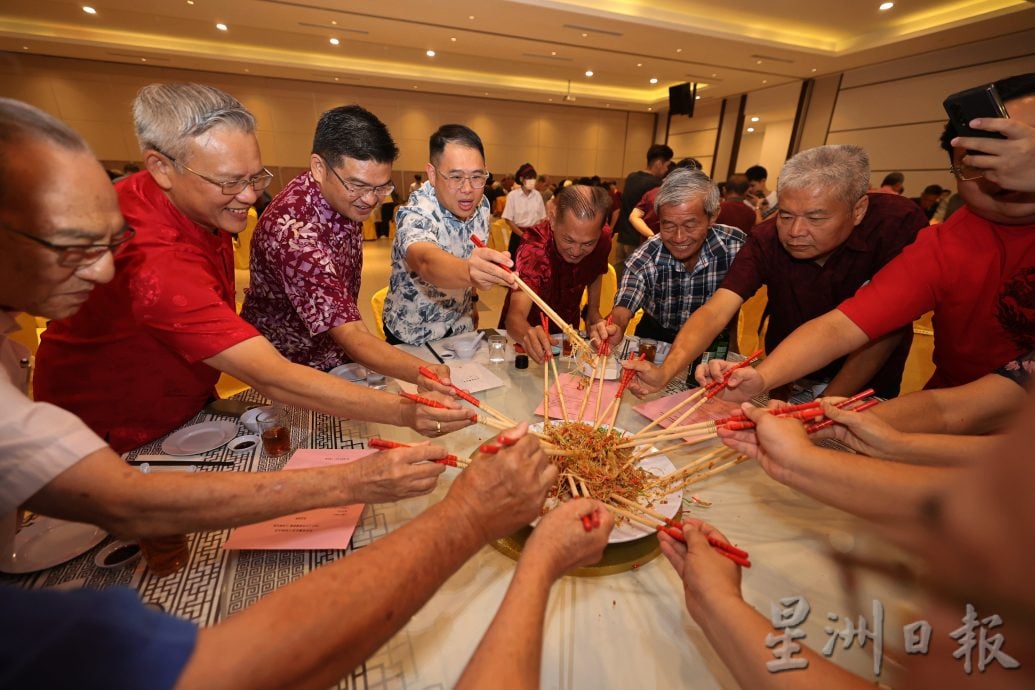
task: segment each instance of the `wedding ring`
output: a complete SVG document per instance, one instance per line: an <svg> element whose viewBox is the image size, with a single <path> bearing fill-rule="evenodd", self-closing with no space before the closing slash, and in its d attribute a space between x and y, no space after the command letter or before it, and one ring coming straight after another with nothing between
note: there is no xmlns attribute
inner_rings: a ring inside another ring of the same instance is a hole
<svg viewBox="0 0 1035 690"><path fill-rule="evenodd" d="M436 435L441 435L442 433L442 426L440 421L436 420Z"/></svg>

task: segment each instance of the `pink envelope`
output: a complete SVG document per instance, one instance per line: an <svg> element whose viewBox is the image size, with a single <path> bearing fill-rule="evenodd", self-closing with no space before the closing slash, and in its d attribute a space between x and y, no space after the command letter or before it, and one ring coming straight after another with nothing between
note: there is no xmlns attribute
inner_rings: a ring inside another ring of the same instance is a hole
<svg viewBox="0 0 1035 690"><path fill-rule="evenodd" d="M236 528L224 544L223 549L289 550L346 549L359 521L364 504L352 505L306 511ZM337 450L300 449L295 452L282 471L289 471L347 463L376 452L372 449Z"/></svg>
<svg viewBox="0 0 1035 690"><path fill-rule="evenodd" d="M658 426L666 428L674 422L677 416L682 415L689 407L682 409L676 415L672 415L668 412L699 390L693 389L643 403L633 408L636 411L652 421L665 416ZM680 423L683 425L718 419L738 414L740 410L739 405L725 401L715 397L705 403L689 417ZM693 436L687 436L685 440L691 440Z"/></svg>

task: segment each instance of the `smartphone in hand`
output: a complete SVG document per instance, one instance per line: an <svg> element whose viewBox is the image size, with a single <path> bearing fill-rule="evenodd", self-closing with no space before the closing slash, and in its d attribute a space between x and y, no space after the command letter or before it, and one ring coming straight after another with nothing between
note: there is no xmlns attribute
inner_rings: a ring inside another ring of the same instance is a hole
<svg viewBox="0 0 1035 690"><path fill-rule="evenodd" d="M976 118L1008 118L1009 115L993 83L952 94L944 100L943 105L949 117L950 122L958 136L996 138L1005 139L1000 133L974 129L969 126L969 122Z"/></svg>

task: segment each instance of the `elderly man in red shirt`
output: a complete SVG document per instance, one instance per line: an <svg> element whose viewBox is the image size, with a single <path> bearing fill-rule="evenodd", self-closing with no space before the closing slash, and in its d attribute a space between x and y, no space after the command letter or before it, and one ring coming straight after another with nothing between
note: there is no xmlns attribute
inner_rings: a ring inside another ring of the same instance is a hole
<svg viewBox="0 0 1035 690"><path fill-rule="evenodd" d="M215 395L214 385L223 370L275 400L345 417L403 425L434 436L469 424L469 413L444 396L448 409L433 409L362 387L287 360L249 324L236 314L231 237L245 228L248 208L268 185L273 175L262 166L253 117L235 98L214 88L195 84L154 84L140 90L132 109L146 169L116 186L121 212L137 233L116 255L116 278L97 289L77 315L51 323L38 350L35 397L74 412L118 451L129 450L166 434L190 419Z"/></svg>
<svg viewBox="0 0 1035 690"><path fill-rule="evenodd" d="M600 301L602 276L607 272L611 240L611 230L604 225L611 206L610 195L601 186L571 185L558 192L549 205L547 221L527 229L517 254L516 267L524 281L570 324L577 328L580 315L580 302L584 290L588 287L587 324L601 320ZM540 325L540 310L524 292L511 291L505 300L499 323L515 341L519 342L536 362L542 362L551 345L549 336ZM551 332L559 332L559 327L551 323Z"/></svg>

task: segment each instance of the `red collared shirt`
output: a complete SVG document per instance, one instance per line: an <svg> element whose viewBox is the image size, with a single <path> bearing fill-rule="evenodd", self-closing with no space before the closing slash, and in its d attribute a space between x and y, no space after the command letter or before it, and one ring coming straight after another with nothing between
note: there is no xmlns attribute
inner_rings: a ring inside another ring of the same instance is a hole
<svg viewBox="0 0 1035 690"><path fill-rule="evenodd" d="M599 240L593 250L577 264L571 264L565 261L556 248L551 224L547 221L527 229L517 254L516 265L517 274L568 323L577 328L579 323L581 298L584 289L607 271L607 258L611 248L611 231L605 224ZM532 303L528 317L529 325L540 325L540 308ZM504 329L512 292L508 292L501 314L499 327ZM550 322L551 332L559 332L559 327Z"/></svg>
<svg viewBox="0 0 1035 690"><path fill-rule="evenodd" d="M77 314L66 320L51 322L38 349L34 388L36 400L51 402L74 413L120 453L167 434L194 416L215 393L214 386L220 373L202 361L259 334L236 314L232 244L230 234L199 227L176 209L146 171L127 178L116 186L122 214L138 234L115 253L116 276L109 284L98 286Z"/></svg>

